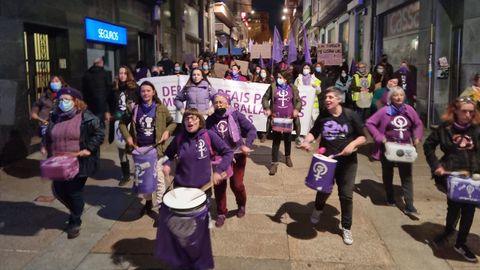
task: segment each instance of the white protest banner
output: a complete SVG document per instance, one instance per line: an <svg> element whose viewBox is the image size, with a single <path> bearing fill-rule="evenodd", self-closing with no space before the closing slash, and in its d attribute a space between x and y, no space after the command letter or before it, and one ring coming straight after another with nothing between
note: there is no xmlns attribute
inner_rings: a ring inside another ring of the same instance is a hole
<svg viewBox="0 0 480 270"><path fill-rule="evenodd" d="M318 48L317 49L317 62L323 62L324 64L328 66L333 65L342 65L342 44L340 43L330 43L326 44L319 44Z"/></svg>
<svg viewBox="0 0 480 270"><path fill-rule="evenodd" d="M247 117L254 125L258 131L265 131L267 118L264 114L262 103L262 97L270 85L269 84L242 82L237 81L213 78L209 78L212 87L218 91L227 93L231 98L231 105ZM142 79L139 84L145 80L147 80L154 84L159 98L168 108L173 117L179 122L182 120L177 115L174 99L177 94L181 90L188 80L188 76L184 75L175 76L151 77ZM301 128L301 135L307 135L310 128L310 122L315 92L310 86L299 86L299 93L302 103L302 111L300 112Z"/></svg>
<svg viewBox="0 0 480 270"><path fill-rule="evenodd" d="M253 44L251 48L250 56L250 60L253 59L259 59L261 54L262 59L267 59L271 58L271 54L272 46L270 43L265 43L261 44Z"/></svg>

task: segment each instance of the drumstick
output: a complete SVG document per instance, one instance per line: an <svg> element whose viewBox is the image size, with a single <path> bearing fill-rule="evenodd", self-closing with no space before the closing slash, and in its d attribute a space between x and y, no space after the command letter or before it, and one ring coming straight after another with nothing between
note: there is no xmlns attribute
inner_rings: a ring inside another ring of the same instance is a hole
<svg viewBox="0 0 480 270"><path fill-rule="evenodd" d="M468 176L466 177L470 176L470 173L468 171L464 170L460 171L445 171L444 174L451 175L459 175Z"/></svg>
<svg viewBox="0 0 480 270"><path fill-rule="evenodd" d="M202 186L200 189L201 190L204 192L210 188L211 188L213 184L212 185L212 181L209 181L209 182Z"/></svg>

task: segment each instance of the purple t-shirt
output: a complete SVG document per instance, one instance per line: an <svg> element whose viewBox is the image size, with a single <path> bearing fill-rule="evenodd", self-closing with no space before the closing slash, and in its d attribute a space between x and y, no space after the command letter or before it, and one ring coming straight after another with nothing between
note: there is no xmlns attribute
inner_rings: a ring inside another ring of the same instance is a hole
<svg viewBox="0 0 480 270"><path fill-rule="evenodd" d="M136 118L136 123L137 145L140 146L147 146L155 144L155 128L156 104L152 103L151 107L147 108L141 105L137 106L138 110Z"/></svg>
<svg viewBox="0 0 480 270"><path fill-rule="evenodd" d="M395 116L389 115L388 123L386 127L385 134L386 139L391 142L406 143L410 143L412 136L412 122L406 114L401 113Z"/></svg>

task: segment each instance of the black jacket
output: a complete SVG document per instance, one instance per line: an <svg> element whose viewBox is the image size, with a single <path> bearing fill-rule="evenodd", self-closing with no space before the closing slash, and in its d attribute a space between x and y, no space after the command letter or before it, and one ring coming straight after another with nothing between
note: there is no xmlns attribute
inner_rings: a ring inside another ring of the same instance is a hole
<svg viewBox="0 0 480 270"><path fill-rule="evenodd" d="M102 114L108 111L112 106L113 99L113 95L110 83L111 79L108 72L103 69L103 67L93 66L84 74L82 81L82 91L84 99L88 106L91 112L96 115Z"/></svg>
<svg viewBox="0 0 480 270"><path fill-rule="evenodd" d="M83 112L81 125L80 126L80 150L88 149L91 153L91 155L87 157L79 157L79 165L80 165L78 177L88 177L93 175L97 167L100 156L100 147L104 140L104 129L102 125L100 125L100 120L91 112L87 110ZM46 135L46 143L49 154L51 157L51 152L49 148L52 142L51 135L52 129L57 122L55 112L54 112L48 127Z"/></svg>

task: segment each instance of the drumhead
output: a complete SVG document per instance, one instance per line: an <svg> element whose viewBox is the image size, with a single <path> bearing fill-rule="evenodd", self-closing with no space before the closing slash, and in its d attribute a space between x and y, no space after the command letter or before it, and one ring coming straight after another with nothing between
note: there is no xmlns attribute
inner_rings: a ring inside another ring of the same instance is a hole
<svg viewBox="0 0 480 270"><path fill-rule="evenodd" d="M337 160L332 158L330 158L324 155L320 154L314 154L314 157L320 160L325 161L331 163L337 163Z"/></svg>
<svg viewBox="0 0 480 270"><path fill-rule="evenodd" d="M205 202L207 198L205 192L199 189L195 188L180 187L172 190L166 193L163 198L163 201L165 205L172 209L185 210L191 209L197 207L201 205Z"/></svg>

